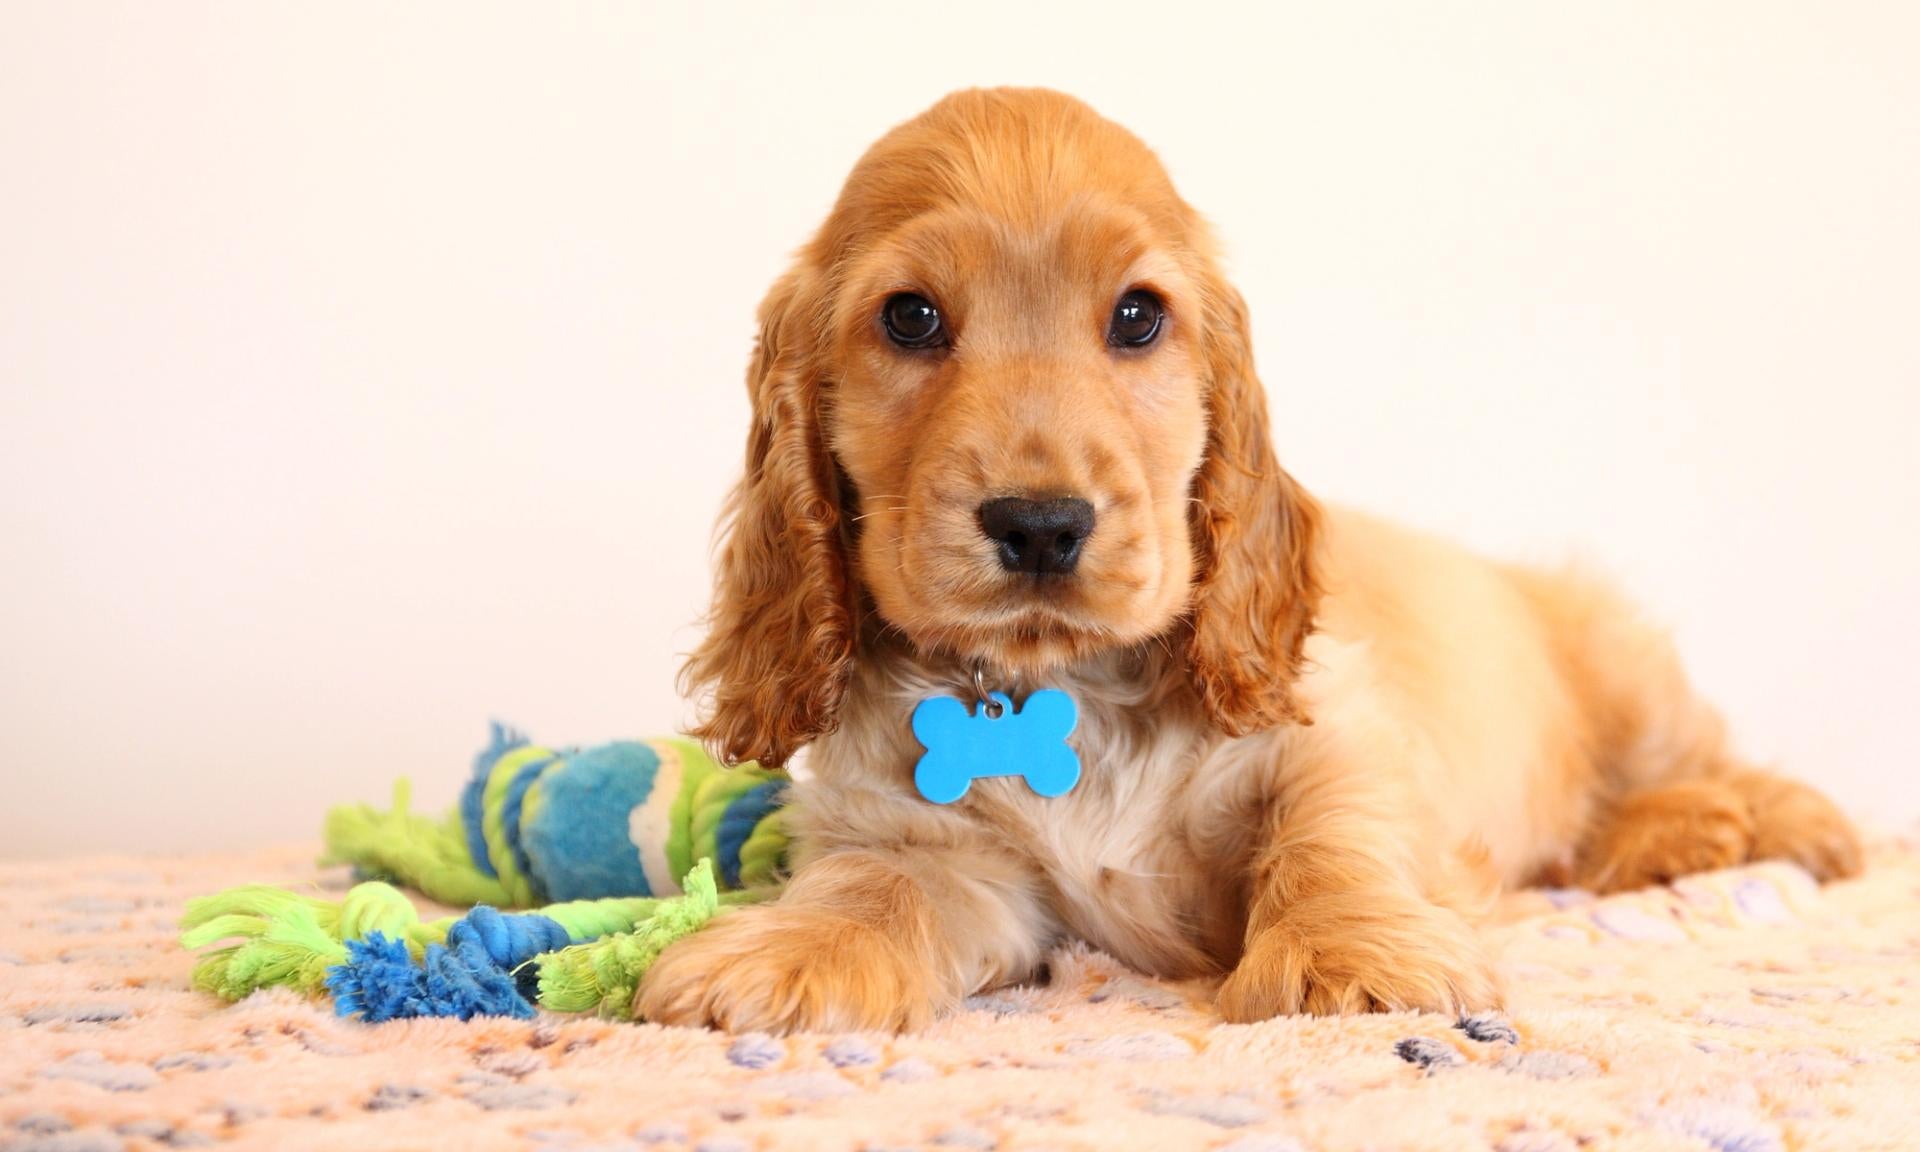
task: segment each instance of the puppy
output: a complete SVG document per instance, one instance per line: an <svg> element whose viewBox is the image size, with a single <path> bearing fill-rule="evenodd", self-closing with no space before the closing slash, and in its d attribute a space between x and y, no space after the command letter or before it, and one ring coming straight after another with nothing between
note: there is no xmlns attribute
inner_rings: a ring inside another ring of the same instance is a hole
<svg viewBox="0 0 1920 1152"><path fill-rule="evenodd" d="M959 92L884 137L857 164L825 225L766 299L748 381L755 415L719 563L711 633L688 662L688 687L711 692L701 736L724 760L779 764L807 745L811 778L796 789L795 872L778 901L737 911L664 952L637 997L644 1019L742 1030L913 1029L977 990L1032 977L1052 943L1075 936L1161 977L1225 974L1217 1005L1226 1020L1409 1009L1456 1013L1498 1005L1501 986L1471 922L1499 889L1563 872L1606 891L1757 859L1790 859L1825 880L1859 869L1856 835L1837 808L1803 785L1754 771L1729 752L1719 717L1692 692L1667 641L1606 588L1582 578L1497 564L1362 514L1320 506L1276 462L1242 299L1221 275L1207 230L1142 142L1073 99L1040 89ZM938 806L916 793L912 713L923 699L1004 691L1016 702L1044 687L1073 696L1083 779L1067 794L1045 799L1017 778L978 779L958 802Z"/></svg>

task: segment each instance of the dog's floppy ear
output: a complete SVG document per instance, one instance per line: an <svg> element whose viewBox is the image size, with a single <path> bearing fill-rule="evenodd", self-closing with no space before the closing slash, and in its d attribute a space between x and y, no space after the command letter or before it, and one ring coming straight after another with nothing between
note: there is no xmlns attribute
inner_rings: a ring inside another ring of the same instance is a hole
<svg viewBox="0 0 1920 1152"><path fill-rule="evenodd" d="M814 279L803 265L778 282L761 306L759 340L747 375L752 414L744 476L731 496L719 555L709 633L681 672L684 690L712 689L708 713L692 732L727 764L753 760L777 766L814 738L832 729L850 672L855 643L854 595L844 550L837 476L820 428L822 397L815 323L821 311Z"/></svg>
<svg viewBox="0 0 1920 1152"><path fill-rule="evenodd" d="M1196 689L1216 725L1230 735L1243 735L1289 722L1310 723L1291 690L1302 668L1304 642L1312 630L1319 592L1312 554L1320 516L1316 503L1280 468L1271 443L1265 398L1254 370L1247 310L1238 292L1215 275L1204 280L1203 300L1208 384L1206 451L1194 485L1191 524L1198 567L1187 654Z"/></svg>

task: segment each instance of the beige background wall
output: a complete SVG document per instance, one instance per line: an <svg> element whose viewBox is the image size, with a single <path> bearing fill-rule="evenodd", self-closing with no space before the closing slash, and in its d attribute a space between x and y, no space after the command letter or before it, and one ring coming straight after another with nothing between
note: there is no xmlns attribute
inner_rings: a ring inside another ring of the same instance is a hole
<svg viewBox="0 0 1920 1152"><path fill-rule="evenodd" d="M1512 556L1602 558L1667 620L1750 749L1826 784L1876 825L1920 816L1914 653L1920 650L1920 334L1920 7L1904 3L1289 4L647 5L100 4L11 2L0 15L0 855L212 847L311 834L327 802L378 797L404 772L433 803L449 799L494 713L558 742L665 731L685 716L671 678L705 598L707 533L743 444L742 374L757 297L819 218L864 144L952 87L1042 82L1079 93L1156 144L1187 195L1216 219L1253 310L1283 458L1324 497L1361 502Z"/></svg>

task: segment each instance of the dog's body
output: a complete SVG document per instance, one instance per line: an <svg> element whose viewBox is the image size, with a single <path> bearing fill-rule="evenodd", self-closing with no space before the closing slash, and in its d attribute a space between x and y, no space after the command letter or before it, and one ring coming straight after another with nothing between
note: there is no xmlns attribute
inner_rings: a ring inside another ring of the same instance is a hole
<svg viewBox="0 0 1920 1152"><path fill-rule="evenodd" d="M1238 297L1216 276L1202 231L1139 144L1074 102L1047 92L961 93L879 144L850 180L834 219L771 301L753 378L758 415L709 641L690 668L718 688L707 736L726 756L779 758L811 741L811 780L799 794L796 874L780 902L740 912L664 954L638 1000L647 1018L741 1028L912 1027L969 992L1032 975L1052 942L1078 936L1158 975L1228 974L1219 1001L1228 1019L1394 1007L1457 1011L1496 1004L1500 990L1470 922L1500 888L1551 877L1620 888L1758 857L1791 858L1827 878L1856 870L1859 854L1846 820L1811 789L1750 770L1729 755L1718 716L1692 694L1666 640L1596 581L1495 565L1442 542L1311 501L1273 461ZM1063 688L1078 702L1082 782L1064 797L1041 798L1015 778L981 779L954 805L933 806L914 791L913 707L933 694L972 699L976 669L1013 694ZM1029 523L1085 492L1084 509L1036 569L1028 533L998 533L990 504L1030 492ZM1073 288L1084 280L1088 307L1114 310L1112 332L1148 338L1083 342ZM944 344L895 331L895 314L928 325L937 294ZM944 436L902 436L902 421L958 426Z"/></svg>

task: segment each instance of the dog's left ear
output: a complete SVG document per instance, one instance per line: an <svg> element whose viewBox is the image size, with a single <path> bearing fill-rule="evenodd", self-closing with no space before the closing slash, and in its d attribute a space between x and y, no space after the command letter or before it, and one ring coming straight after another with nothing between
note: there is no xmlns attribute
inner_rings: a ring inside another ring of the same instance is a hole
<svg viewBox="0 0 1920 1152"><path fill-rule="evenodd" d="M1187 656L1198 694L1217 726L1230 735L1244 735L1290 722L1311 723L1291 690L1302 669L1304 642L1312 630L1320 592L1313 555L1320 513L1317 504L1280 468L1271 441L1264 393L1255 373L1246 305L1236 289L1215 275L1204 282L1203 299L1208 383L1206 452L1194 484L1191 525L1198 568Z"/></svg>

